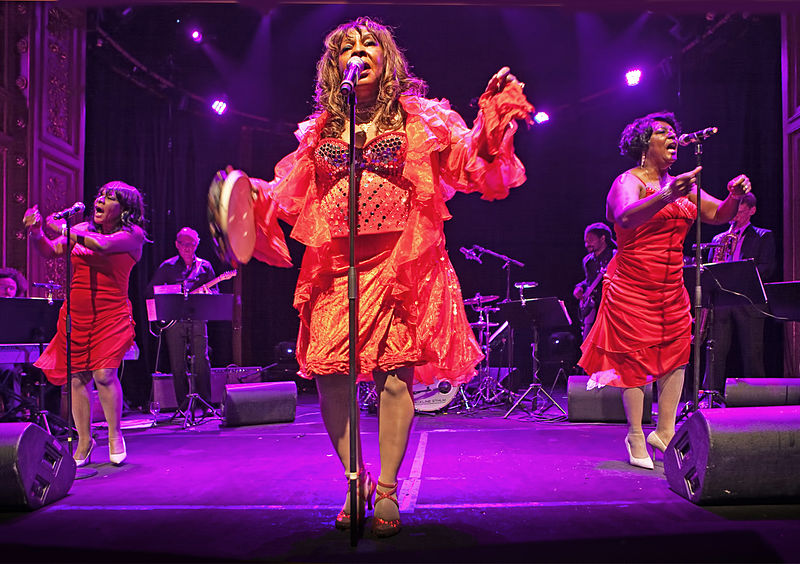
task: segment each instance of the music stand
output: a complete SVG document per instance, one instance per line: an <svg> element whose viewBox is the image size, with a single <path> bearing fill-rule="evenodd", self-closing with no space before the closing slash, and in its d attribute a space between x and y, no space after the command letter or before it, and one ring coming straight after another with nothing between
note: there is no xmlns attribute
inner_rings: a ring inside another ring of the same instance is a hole
<svg viewBox="0 0 800 564"><path fill-rule="evenodd" d="M713 382L714 347L713 330L715 308L749 305L761 305L767 303L765 290L753 259L737 261L701 264L700 275L702 300L700 314L706 313L706 367L709 381ZM682 419L687 413L694 410L701 400L699 380L693 383L693 399L695 404L688 401L677 420ZM695 265L684 266L684 281L687 286L696 278ZM724 402L717 391L706 391L702 397L711 395L713 400ZM700 363L699 358L694 358L693 362ZM702 339L703 335L699 334L698 338Z"/></svg>
<svg viewBox="0 0 800 564"><path fill-rule="evenodd" d="M13 323L0 324L0 344L35 345L38 349L38 357L42 354L45 346L55 335L62 300L17 297L0 299L0 319L13 320ZM39 370L37 402L33 402L22 397L15 398L31 411L31 421L40 425L52 436L49 417L64 430L67 426L67 422L46 410L44 397L45 383L44 373Z"/></svg>
<svg viewBox="0 0 800 564"><path fill-rule="evenodd" d="M232 320L233 304L233 294L156 294L154 298L156 315L159 320L166 321L173 320L182 322L203 321L228 321ZM183 428L197 424L194 414L195 402L199 404L212 412L215 418L220 418L218 411L195 391L195 379L194 354L188 354L189 344L188 337L185 342L189 361L187 365L189 372L187 380L189 386L188 403L185 410Z"/></svg>
<svg viewBox="0 0 800 564"><path fill-rule="evenodd" d="M503 417L507 418L526 397L531 391L536 390L537 395L542 392L550 403L543 411L554 405L566 416L566 412L552 397L544 388L538 376L539 362L536 356L539 349L539 327L550 327L570 325L570 320L562 301L554 297L543 297L498 304L512 328L520 329L530 327L533 332L532 350L534 367L532 381L528 388L516 401Z"/></svg>

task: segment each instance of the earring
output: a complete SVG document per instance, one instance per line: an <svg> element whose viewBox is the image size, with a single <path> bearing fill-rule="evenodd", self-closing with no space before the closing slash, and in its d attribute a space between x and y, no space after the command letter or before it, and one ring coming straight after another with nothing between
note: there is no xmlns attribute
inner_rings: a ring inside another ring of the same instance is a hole
<svg viewBox="0 0 800 564"><path fill-rule="evenodd" d="M646 155L644 152L641 154L640 163L640 168L644 168L645 166L646 159Z"/></svg>

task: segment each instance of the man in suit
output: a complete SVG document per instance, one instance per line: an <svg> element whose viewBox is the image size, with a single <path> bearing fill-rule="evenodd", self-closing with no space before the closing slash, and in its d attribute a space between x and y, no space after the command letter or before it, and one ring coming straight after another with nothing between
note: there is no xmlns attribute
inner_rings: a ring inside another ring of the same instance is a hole
<svg viewBox="0 0 800 564"><path fill-rule="evenodd" d="M724 393L725 380L728 376L727 365L732 339L734 328L738 339L743 377L765 377L764 360L764 317L762 308L750 305L728 307L715 307L711 332L714 342L714 362L710 363L713 372L709 373L709 366L707 362L704 384L705 389ZM763 283L769 281L774 274L777 266L775 243L772 231L754 226L750 221L757 209L755 196L752 192L744 195L740 201L738 211L728 230L715 236L712 242L716 245L723 245L726 239L733 242L729 247L731 251L721 260L732 261L753 259Z"/></svg>

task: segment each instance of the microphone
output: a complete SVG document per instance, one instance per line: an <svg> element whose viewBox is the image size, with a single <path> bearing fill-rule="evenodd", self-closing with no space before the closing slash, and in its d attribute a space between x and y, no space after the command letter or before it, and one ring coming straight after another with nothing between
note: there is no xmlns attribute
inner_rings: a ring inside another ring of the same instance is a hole
<svg viewBox="0 0 800 564"><path fill-rule="evenodd" d="M686 146L692 143L697 143L710 137L718 132L718 128L714 127L709 127L707 128L690 133L683 134L678 137L678 143L682 146Z"/></svg>
<svg viewBox="0 0 800 564"><path fill-rule="evenodd" d="M75 202L72 206L54 214L52 219L62 219L72 215L84 212L85 206L83 202Z"/></svg>
<svg viewBox="0 0 800 564"><path fill-rule="evenodd" d="M363 71L365 65L363 61L360 57L354 56L348 60L340 88L341 93L346 96L350 94L354 88L360 75Z"/></svg>
<svg viewBox="0 0 800 564"><path fill-rule="evenodd" d="M474 260L481 264L482 264L480 257L476 254L474 249L467 249L462 246L459 250L463 253L468 260Z"/></svg>

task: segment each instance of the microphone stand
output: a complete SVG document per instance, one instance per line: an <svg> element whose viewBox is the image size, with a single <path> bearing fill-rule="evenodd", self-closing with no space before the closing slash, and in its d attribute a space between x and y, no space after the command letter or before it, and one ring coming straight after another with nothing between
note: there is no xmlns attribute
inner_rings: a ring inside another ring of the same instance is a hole
<svg viewBox="0 0 800 564"><path fill-rule="evenodd" d="M478 245L474 245L472 248L480 254L486 253L505 262L502 268L506 270L506 292L505 299L501 303L508 303L510 301L510 278L511 266L517 266L521 268L525 266L522 262L516 260L509 257L482 247Z"/></svg>
<svg viewBox="0 0 800 564"><path fill-rule="evenodd" d="M66 313L65 320L67 387L68 409L67 427L68 431L68 448L70 456L73 456L74 425L72 409L73 398L72 393L72 373L71 352L72 335L71 312L71 260L72 248L70 236L70 215L65 216L65 229L66 243L65 258L66 262L65 269L65 301ZM75 479L81 479L93 476L97 474L97 470L90 468L82 467L76 469ZM91 416L89 423L91 435Z"/></svg>
<svg viewBox="0 0 800 564"><path fill-rule="evenodd" d="M358 474L357 437L358 427L357 388L358 362L357 348L358 325L358 280L355 259L355 240L357 227L358 195L358 186L356 180L355 151L355 111L357 103L355 89L351 88L348 93L349 115L349 141L348 152L349 174L348 221L349 263L347 277L349 316L349 407L349 470L348 474L350 501L350 516L351 520L350 533L351 546L357 546L359 533L358 496Z"/></svg>

